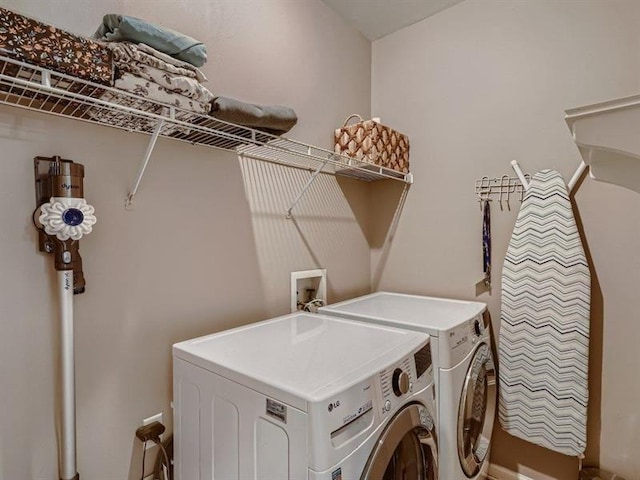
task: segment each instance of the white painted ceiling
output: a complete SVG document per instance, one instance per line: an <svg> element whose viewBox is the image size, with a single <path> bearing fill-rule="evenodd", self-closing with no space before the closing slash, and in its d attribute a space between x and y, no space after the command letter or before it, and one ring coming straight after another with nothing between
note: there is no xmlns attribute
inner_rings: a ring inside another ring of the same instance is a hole
<svg viewBox="0 0 640 480"><path fill-rule="evenodd" d="M464 0L322 0L360 31L367 38L372 41L394 32L400 29L422 20L456 4Z"/></svg>

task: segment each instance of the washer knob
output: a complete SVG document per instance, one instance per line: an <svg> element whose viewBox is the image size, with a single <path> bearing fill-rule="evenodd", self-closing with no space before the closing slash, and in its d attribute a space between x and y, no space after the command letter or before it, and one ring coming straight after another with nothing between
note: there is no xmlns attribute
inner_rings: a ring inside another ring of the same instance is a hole
<svg viewBox="0 0 640 480"><path fill-rule="evenodd" d="M399 397L409 391L410 383L410 378L408 374L399 368L396 368L393 374L392 383L393 390L395 395Z"/></svg>

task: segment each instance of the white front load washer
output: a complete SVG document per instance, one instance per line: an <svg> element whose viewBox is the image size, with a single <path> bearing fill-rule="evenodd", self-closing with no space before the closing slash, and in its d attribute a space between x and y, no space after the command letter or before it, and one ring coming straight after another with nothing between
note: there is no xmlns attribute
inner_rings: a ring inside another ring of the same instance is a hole
<svg viewBox="0 0 640 480"><path fill-rule="evenodd" d="M429 336L424 333L356 322L323 315L300 312L176 344L173 348L174 428L175 480L397 480L432 480L437 478L437 445L433 409L433 374Z"/></svg>
<svg viewBox="0 0 640 480"><path fill-rule="evenodd" d="M483 303L383 292L372 294L320 308L321 313L375 324L391 326L428 333L431 338L433 356L436 399L436 417L439 447L439 476L441 480L466 480L486 477L489 464L488 455L496 405L496 376L491 347L490 330L482 318L487 305Z"/></svg>

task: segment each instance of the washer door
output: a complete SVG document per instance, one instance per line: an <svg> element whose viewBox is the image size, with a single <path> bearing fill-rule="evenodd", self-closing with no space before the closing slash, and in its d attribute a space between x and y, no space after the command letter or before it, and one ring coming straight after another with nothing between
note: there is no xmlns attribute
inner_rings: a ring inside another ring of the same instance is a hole
<svg viewBox="0 0 640 480"><path fill-rule="evenodd" d="M426 408L419 404L409 404L397 413L384 430L364 469L361 480L437 480L437 446L434 421Z"/></svg>
<svg viewBox="0 0 640 480"><path fill-rule="evenodd" d="M458 429L457 440L459 460L464 473L469 477L477 475L488 453L493 426L496 403L496 374L490 348L486 343L481 343L475 352L465 379L462 391L458 414Z"/></svg>

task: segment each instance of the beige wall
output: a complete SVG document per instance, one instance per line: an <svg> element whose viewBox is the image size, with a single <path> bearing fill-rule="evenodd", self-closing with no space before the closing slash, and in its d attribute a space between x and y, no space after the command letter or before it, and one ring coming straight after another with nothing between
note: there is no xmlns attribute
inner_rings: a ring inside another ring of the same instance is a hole
<svg viewBox="0 0 640 480"><path fill-rule="evenodd" d="M373 43L372 67L372 114L411 136L411 170L416 175L398 222L389 221L389 215L373 223L372 270L373 288L474 299L474 284L481 279L481 216L474 192L474 180L483 176L514 175L508 162L516 158L527 172L552 167L569 179L581 159L562 117L566 108L638 93L640 89L640 4L636 1L465 1L437 15ZM632 191L586 179L575 196L594 276L591 351L591 394L587 462L617 472L627 479L640 480L640 355L640 315L636 304L640 272L640 196ZM541 474L560 480L576 479L578 462L511 437L497 428L491 461L535 478ZM501 211L496 201L492 206L492 230L494 265L494 292L477 297L488 303L495 328L499 329L500 275L503 260L519 204L512 200L512 211ZM385 184L374 188L373 198L401 199L400 193Z"/></svg>
<svg viewBox="0 0 640 480"><path fill-rule="evenodd" d="M39 254L30 217L34 208L32 157L60 155L86 165L85 193L88 201L96 207L98 222L92 234L81 241L88 292L75 298L79 472L82 478L97 480L140 478L141 443L133 436L142 419L163 410L166 425L171 426L171 345L177 341L284 313L289 309L289 271L327 267L330 299L340 299L370 291L370 264L366 233L368 228L367 189L363 184L322 176L295 210L295 221L286 220L283 213L310 175L306 172L249 161L240 163L233 154L160 139L132 212L124 210L124 199L146 147L148 137L5 107L0 107L0 147L2 151L0 201L0 321L0 480L58 479L54 415L57 408L56 358L58 341L52 258ZM298 112L300 120L291 136L330 148L333 128L354 111L370 115L370 44L319 1L130 2L120 1L4 1L3 5L82 34L92 34L103 14L114 11L150 18L206 41L211 57L204 69L213 92L257 102L287 104Z"/></svg>
<svg viewBox="0 0 640 480"><path fill-rule="evenodd" d="M511 174L508 161L516 157L528 172L551 166L568 178L580 159L562 118L564 108L635 93L640 89L640 12L637 2L571 1L468 1L374 43L371 75L369 42L344 24L319 1L130 2L5 0L2 4L82 34L91 34L102 14L114 11L150 18L205 40L211 57L204 69L214 92L257 102L291 104L301 117L291 136L329 148L331 131L348 113L374 114L411 136L414 185L408 190L394 182L368 186L322 176L298 207L295 222L284 220L283 212L307 179L306 173L255 162L239 162L232 154L160 140L133 212L124 211L123 202L148 138L4 107L0 109L3 186L0 190L0 266L0 318L4 330L0 340L0 480L57 478L54 416L57 408L55 291L51 259L39 254L30 220L33 204L31 159L36 155L60 155L86 164L86 196L97 209L99 223L92 235L81 241L89 290L76 298L79 470L83 478L102 480L138 478L141 450L133 432L142 418L162 410L170 424L170 346L172 342L286 312L290 270L327 267L331 300L383 289L475 299L474 283L481 279L480 212L472 189L475 178ZM632 480L640 478L640 400L639 359L640 324L633 297L640 282L640 197L633 192L586 179L576 197L594 272L589 459ZM575 478L577 462L514 439L497 429L492 461L535 477L536 471L560 480ZM495 325L499 323L499 272L518 204L513 200L511 212L493 208L494 292L478 298L489 303Z"/></svg>

